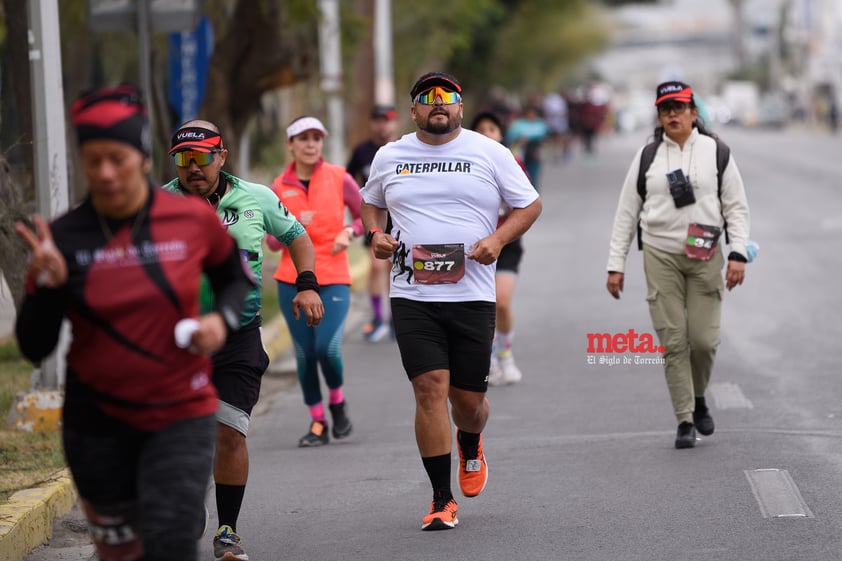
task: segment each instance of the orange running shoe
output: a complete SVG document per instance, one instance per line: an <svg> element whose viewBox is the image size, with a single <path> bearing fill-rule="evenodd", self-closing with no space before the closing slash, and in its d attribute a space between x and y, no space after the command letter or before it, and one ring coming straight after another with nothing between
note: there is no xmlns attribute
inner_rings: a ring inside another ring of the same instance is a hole
<svg viewBox="0 0 842 561"><path fill-rule="evenodd" d="M488 477L488 469L483 450L482 436L480 436L475 457L469 457L464 454L459 439L459 431L457 428L457 446L460 462L458 477L460 488L464 496L469 497L473 497L479 495L484 489L486 485Z"/></svg>
<svg viewBox="0 0 842 561"><path fill-rule="evenodd" d="M429 514L424 517L422 521L422 530L429 531L453 529L458 523L457 513L458 511L458 505L452 497L448 499L437 497L432 502Z"/></svg>

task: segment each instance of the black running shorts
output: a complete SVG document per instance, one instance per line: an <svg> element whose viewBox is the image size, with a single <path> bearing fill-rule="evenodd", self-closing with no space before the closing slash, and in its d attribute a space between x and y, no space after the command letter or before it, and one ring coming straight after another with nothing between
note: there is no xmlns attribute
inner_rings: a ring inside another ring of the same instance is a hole
<svg viewBox="0 0 842 561"><path fill-rule="evenodd" d="M494 302L477 301L467 302L423 302L400 298L391 298L391 307L396 339L407 376L411 379L418 375L434 370L450 370L450 386L470 391L486 392L490 365L491 347L494 333L496 307Z"/></svg>
<svg viewBox="0 0 842 561"><path fill-rule="evenodd" d="M220 400L250 415L259 398L262 377L269 364L269 358L263 346L260 329L261 322L259 315L255 321L237 331L229 333L224 347L213 356L213 375L212 380L218 392Z"/></svg>
<svg viewBox="0 0 842 561"><path fill-rule="evenodd" d="M521 238L517 238L503 247L497 261L496 268L496 272L509 272L517 274L519 271L519 267L523 253L523 247L521 242Z"/></svg>

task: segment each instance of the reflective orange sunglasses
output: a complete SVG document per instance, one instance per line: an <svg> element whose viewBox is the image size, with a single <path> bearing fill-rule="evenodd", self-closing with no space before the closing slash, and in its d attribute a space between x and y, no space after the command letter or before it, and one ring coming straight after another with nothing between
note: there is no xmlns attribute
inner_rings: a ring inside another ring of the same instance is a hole
<svg viewBox="0 0 842 561"><path fill-rule="evenodd" d="M191 160L194 160L198 166L205 166L213 162L215 153L219 150L215 150L210 152L204 152L193 150L178 151L172 154L173 160L176 166L185 168L189 167Z"/></svg>
<svg viewBox="0 0 842 561"><path fill-rule="evenodd" d="M441 87L436 86L425 91L417 95L415 101L425 105L434 105L437 97L441 98L443 104L448 105L457 103L461 101L461 97L459 93L447 90Z"/></svg>

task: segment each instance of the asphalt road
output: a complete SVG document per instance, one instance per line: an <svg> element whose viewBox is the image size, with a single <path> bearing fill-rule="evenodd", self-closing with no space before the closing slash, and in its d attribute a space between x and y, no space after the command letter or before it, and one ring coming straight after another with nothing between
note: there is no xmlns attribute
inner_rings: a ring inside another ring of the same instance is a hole
<svg viewBox="0 0 842 561"><path fill-rule="evenodd" d="M714 436L702 438L694 449L674 450L675 423L660 365L635 364L635 353L606 355L620 364L589 364L587 333L652 333L646 306L640 253L631 250L623 299L615 302L605 289L607 246L619 188L636 148L645 141L646 130L632 136L599 139L597 156L546 165L542 185L545 213L525 239L526 251L516 295L516 357L525 375L520 385L490 389L491 417L484 436L491 477L485 492L475 499L458 496L460 524L454 531L420 532L421 519L429 507L430 491L414 440L412 395L393 342L367 344L358 335L365 313L364 302L355 303L344 348L347 398L355 428L352 437L319 449L296 448L309 422L296 384L272 376L250 435L251 475L238 530L251 560L436 560L440 559L622 561L821 561L839 558L842 542L842 414L838 341L842 300L837 285L842 269L836 242L842 234L842 195L838 181L842 138L794 129L784 133L725 129L720 132L731 148L745 179L752 213L752 238L760 244L759 258L748 267L746 284L725 295L722 340L708 397L717 426ZM212 560L210 534L201 541L202 558Z"/></svg>

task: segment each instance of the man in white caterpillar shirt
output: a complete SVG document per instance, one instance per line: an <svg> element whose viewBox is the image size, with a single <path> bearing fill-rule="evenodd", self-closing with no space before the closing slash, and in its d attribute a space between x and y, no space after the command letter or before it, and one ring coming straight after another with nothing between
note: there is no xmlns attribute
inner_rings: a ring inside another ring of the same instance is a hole
<svg viewBox="0 0 842 561"><path fill-rule="evenodd" d="M433 504L422 522L422 530L446 530L458 525L457 506L450 488L452 435L448 399L457 431L457 447L460 459L458 479L463 495L473 498L485 488L488 472L481 435L490 412L486 394L495 321L495 262L503 246L524 234L539 216L543 207L538 194L508 148L474 131L462 128L463 110L460 82L448 74L433 72L421 76L411 89L410 113L417 130L379 149L372 163L369 178L363 190L362 218L375 257L392 260L390 295L396 338L406 373L411 382L416 402L415 419L416 438L422 461L433 488ZM501 201L514 209L508 220L496 230ZM392 231L383 233L388 212L391 216Z"/></svg>

